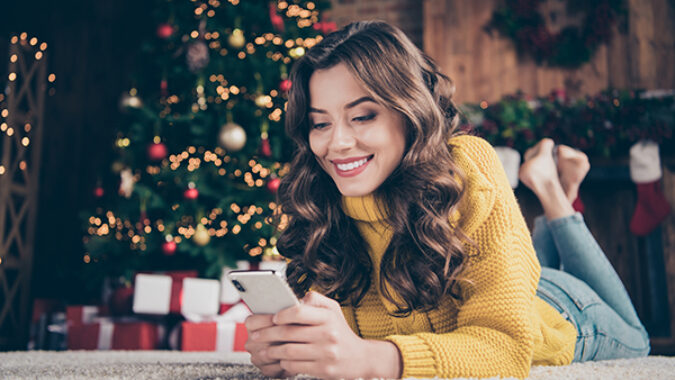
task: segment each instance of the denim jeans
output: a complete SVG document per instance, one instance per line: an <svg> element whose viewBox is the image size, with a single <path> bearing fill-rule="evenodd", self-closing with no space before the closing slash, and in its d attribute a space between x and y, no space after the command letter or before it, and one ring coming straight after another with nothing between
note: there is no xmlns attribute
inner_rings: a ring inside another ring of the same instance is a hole
<svg viewBox="0 0 675 380"><path fill-rule="evenodd" d="M575 349L574 362L647 356L650 349L648 336L619 277L588 229L580 213L569 216L549 221L542 216L536 217L532 239L539 260L543 268L537 291L537 295L556 309L575 326L578 333Z"/></svg>

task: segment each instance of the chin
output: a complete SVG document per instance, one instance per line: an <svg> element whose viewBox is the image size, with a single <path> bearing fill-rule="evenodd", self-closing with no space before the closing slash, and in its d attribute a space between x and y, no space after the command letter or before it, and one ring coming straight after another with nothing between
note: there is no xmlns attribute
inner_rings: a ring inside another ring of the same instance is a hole
<svg viewBox="0 0 675 380"><path fill-rule="evenodd" d="M362 186L337 186L338 189L343 196L352 197L358 197L365 196L370 194L375 190Z"/></svg>

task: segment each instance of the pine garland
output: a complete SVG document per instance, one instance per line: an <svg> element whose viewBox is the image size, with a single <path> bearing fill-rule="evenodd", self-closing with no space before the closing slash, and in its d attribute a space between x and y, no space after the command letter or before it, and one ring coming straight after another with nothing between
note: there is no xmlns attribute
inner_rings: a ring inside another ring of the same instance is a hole
<svg viewBox="0 0 675 380"><path fill-rule="evenodd" d="M582 150L590 156L614 158L627 156L629 148L636 142L642 139L649 139L661 144L663 152L675 152L675 91L658 92L607 90L595 96L589 96L575 100L568 99L563 91L557 91L546 97L529 98L521 93L505 97L497 103L465 104L462 108L464 119L463 128L468 129L485 138L494 145L504 145L512 147L522 153L542 138L551 137L558 143L568 145Z"/></svg>

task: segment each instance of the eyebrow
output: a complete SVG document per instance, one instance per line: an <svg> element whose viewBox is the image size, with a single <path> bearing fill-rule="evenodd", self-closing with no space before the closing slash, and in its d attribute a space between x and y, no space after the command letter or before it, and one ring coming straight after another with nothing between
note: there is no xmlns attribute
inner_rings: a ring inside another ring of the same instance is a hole
<svg viewBox="0 0 675 380"><path fill-rule="evenodd" d="M368 96L365 96L349 103L345 106L345 109L349 109L354 107L361 103L369 101L370 102L376 103L374 99ZM328 112L327 111L320 109L310 107L309 112L326 114Z"/></svg>

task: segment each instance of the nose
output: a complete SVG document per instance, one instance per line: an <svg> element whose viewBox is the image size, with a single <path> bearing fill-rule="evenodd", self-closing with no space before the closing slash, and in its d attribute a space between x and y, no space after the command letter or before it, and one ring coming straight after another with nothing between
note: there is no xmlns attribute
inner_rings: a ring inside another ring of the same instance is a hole
<svg viewBox="0 0 675 380"><path fill-rule="evenodd" d="M346 123L340 122L335 125L332 131L329 149L333 151L343 151L353 147L356 142L356 138L353 130L351 126Z"/></svg>

